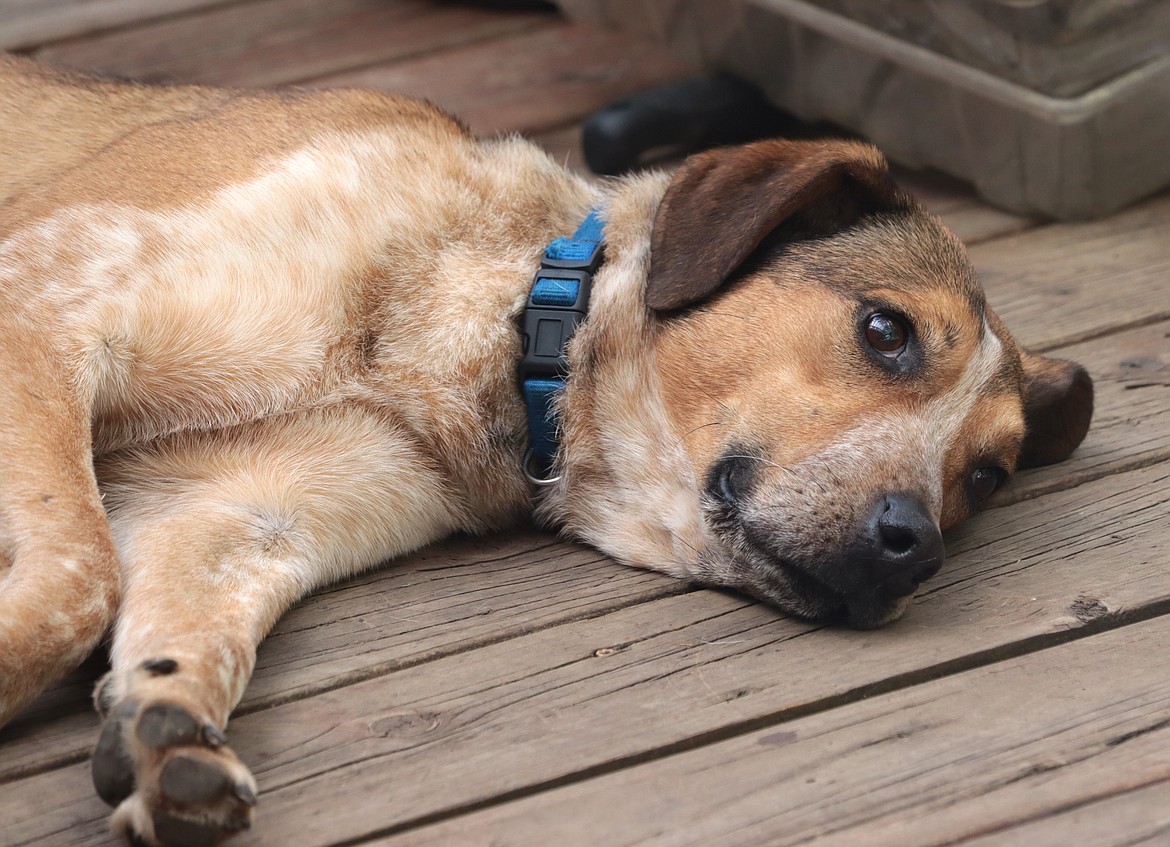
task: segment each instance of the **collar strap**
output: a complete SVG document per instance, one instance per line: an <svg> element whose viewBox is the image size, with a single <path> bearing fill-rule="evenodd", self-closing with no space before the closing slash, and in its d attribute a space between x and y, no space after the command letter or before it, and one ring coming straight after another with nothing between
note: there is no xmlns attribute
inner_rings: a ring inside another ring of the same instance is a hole
<svg viewBox="0 0 1170 847"><path fill-rule="evenodd" d="M557 238L546 249L522 314L523 355L519 368L519 378L527 410L530 447L524 461L524 470L531 483L550 486L560 478L551 474L558 445L558 423L555 412L555 402L568 377L567 344L587 313L593 274L600 265L603 254L603 224L594 208L570 238Z"/></svg>

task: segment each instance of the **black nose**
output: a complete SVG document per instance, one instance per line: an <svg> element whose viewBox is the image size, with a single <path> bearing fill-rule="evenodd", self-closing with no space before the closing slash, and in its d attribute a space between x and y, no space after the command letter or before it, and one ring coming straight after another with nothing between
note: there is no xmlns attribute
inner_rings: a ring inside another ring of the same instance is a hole
<svg viewBox="0 0 1170 847"><path fill-rule="evenodd" d="M943 564L944 552L942 536L937 524L921 502L909 494L891 493L880 498L861 529L855 550L858 567L870 587L898 597L913 593L921 582L935 575Z"/></svg>

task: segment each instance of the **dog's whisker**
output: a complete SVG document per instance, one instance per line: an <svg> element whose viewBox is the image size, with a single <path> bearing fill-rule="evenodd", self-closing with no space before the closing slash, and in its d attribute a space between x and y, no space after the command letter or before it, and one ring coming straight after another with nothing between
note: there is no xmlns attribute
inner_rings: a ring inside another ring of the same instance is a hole
<svg viewBox="0 0 1170 847"><path fill-rule="evenodd" d="M718 426L722 426L723 422L719 420L713 420L709 422L695 427L683 434L676 443L676 446L680 446L685 440L687 438L695 433L708 428Z"/></svg>

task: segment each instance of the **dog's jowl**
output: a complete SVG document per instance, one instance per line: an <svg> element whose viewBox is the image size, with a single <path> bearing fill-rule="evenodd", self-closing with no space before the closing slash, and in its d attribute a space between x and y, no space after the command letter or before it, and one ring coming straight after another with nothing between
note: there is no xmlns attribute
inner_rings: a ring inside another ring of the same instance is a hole
<svg viewBox="0 0 1170 847"><path fill-rule="evenodd" d="M452 533L506 528L530 513L627 563L745 592L798 617L877 627L902 615L918 585L943 567L942 531L975 512L1017 468L1064 459L1083 439L1092 413L1092 383L1079 366L1022 351L985 300L960 242L889 181L883 157L863 143L770 141L697 155L677 170L591 186L521 139L478 140L430 105L364 91L256 93L189 87L154 88L65 74L6 57L0 66L0 714L3 721L110 635L112 668L94 697L105 720L92 760L94 783L117 828L152 844L213 844L249 824L257 788L222 731L252 672L256 646L286 607L312 589Z"/></svg>

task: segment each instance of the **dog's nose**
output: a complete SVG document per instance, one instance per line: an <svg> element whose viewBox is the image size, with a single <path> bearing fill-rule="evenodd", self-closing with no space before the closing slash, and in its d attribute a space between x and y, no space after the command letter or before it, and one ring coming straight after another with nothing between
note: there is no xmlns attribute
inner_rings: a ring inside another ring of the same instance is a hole
<svg viewBox="0 0 1170 847"><path fill-rule="evenodd" d="M935 575L942 565L944 554L942 535L937 523L918 499L906 493L892 493L879 498L863 527L859 537L858 563L871 587L897 597L912 594L923 581Z"/></svg>

